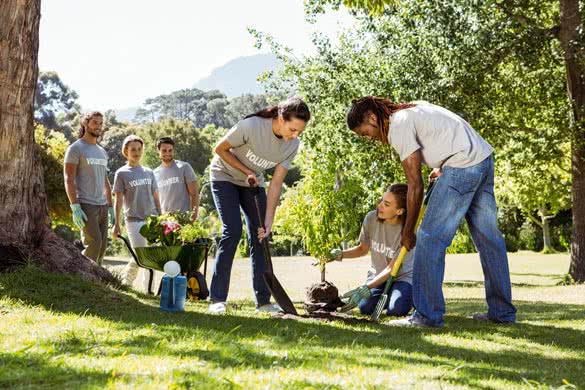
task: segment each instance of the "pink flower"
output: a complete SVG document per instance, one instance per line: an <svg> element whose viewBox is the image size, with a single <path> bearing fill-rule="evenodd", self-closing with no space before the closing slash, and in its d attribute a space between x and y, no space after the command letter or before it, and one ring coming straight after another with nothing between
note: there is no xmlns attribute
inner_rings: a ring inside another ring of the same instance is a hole
<svg viewBox="0 0 585 390"><path fill-rule="evenodd" d="M165 227L164 234L166 236L171 233L180 230L180 225L177 223L170 221L163 221L162 224Z"/></svg>

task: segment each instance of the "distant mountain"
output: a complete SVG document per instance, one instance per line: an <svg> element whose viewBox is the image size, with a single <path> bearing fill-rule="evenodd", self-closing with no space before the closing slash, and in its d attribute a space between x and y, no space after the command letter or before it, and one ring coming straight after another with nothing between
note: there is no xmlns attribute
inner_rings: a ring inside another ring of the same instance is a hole
<svg viewBox="0 0 585 390"><path fill-rule="evenodd" d="M114 109L115 115L116 115L116 119L121 122L130 122L134 119L136 112L139 108L140 107L128 107L130 108L118 109Z"/></svg>
<svg viewBox="0 0 585 390"><path fill-rule="evenodd" d="M275 70L282 67L282 63L272 54L259 54L254 56L239 57L212 71L210 75L200 80L194 84L194 87L205 91L216 89L224 93L230 98L240 96L247 93L256 94L261 94L265 91L256 80L263 72Z"/></svg>
<svg viewBox="0 0 585 390"><path fill-rule="evenodd" d="M259 54L257 55L236 58L213 70L210 75L196 82L193 87L206 91L213 90L218 90L225 94L228 98L238 97L244 94L263 94L264 90L256 80L263 72L275 70L282 67L282 63L272 54ZM129 107L121 109L114 109L116 116L119 121L133 121L136 112L139 107Z"/></svg>

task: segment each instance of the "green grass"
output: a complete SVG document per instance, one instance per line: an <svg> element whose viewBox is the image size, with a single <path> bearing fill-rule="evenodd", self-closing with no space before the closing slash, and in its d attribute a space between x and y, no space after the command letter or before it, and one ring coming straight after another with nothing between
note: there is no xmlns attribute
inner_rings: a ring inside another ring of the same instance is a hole
<svg viewBox="0 0 585 390"><path fill-rule="evenodd" d="M566 269L547 262L548 268L512 269L512 278L521 280L515 288L521 299L516 301L519 312L519 324L512 326L499 326L475 322L467 318L468 313L485 310L481 284L466 272L459 280L451 273L446 288L448 315L444 329L398 329L379 324L346 325L341 323L301 322L255 315L251 301L240 301L227 317L208 316L206 303L189 303L185 313L176 314L160 313L157 300L132 291L128 292L86 282L74 277L49 274L32 267L17 273L0 275L0 388L79 389L109 388L170 389L432 389L585 388L585 340L583 286L556 286L554 282ZM532 254L535 263L546 260L546 256Z"/></svg>

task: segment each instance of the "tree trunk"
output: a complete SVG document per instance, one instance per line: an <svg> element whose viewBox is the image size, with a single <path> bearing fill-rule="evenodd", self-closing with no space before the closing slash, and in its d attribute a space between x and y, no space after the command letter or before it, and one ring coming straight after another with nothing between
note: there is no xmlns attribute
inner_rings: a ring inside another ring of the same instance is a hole
<svg viewBox="0 0 585 390"><path fill-rule="evenodd" d="M572 189L573 237L571 247L571 263L569 272L575 281L581 282L585 281L585 48L582 35L582 19L579 7L579 0L560 0L560 39L564 54L566 67L568 95L572 106L573 121L572 156Z"/></svg>
<svg viewBox="0 0 585 390"><path fill-rule="evenodd" d="M110 273L79 253L73 245L57 237L51 230L43 181L40 153L34 141L33 103L38 74L38 57L40 10L40 0L1 0L0 5L0 205L0 269L12 268L16 264L29 260L49 271L80 274L91 279L113 280Z"/></svg>
<svg viewBox="0 0 585 390"><path fill-rule="evenodd" d="M544 209L541 213L541 219L543 234L543 248L542 253L548 254L549 253L553 253L555 252L553 248L551 243L550 232L550 227L549 220L553 218L550 216L545 215Z"/></svg>

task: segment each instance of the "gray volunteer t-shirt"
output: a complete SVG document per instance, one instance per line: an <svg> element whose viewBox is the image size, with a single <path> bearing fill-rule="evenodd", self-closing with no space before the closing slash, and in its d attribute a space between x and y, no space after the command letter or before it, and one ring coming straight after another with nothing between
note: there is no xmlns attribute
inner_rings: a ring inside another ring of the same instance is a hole
<svg viewBox="0 0 585 390"><path fill-rule="evenodd" d="M289 169L301 142L297 139L289 141L276 137L272 131L272 118L250 117L239 122L227 133L227 140L232 146L231 152L247 167L256 173L259 179L260 185L265 186L262 172L277 165ZM240 171L221 159L217 154L212 161L210 169L210 180L215 181L228 181L239 186L248 186L245 175Z"/></svg>
<svg viewBox="0 0 585 390"><path fill-rule="evenodd" d="M77 165L76 179L76 191L78 202L81 203L95 205L104 205L107 203L105 193L105 182L106 178L108 157L106 151L99 145L87 143L80 138L67 148L64 160L65 162Z"/></svg>
<svg viewBox="0 0 585 390"><path fill-rule="evenodd" d="M158 191L156 180L151 169L140 166L138 167L132 167L127 164L117 170L115 174L114 185L114 192L120 192L124 194L124 212L127 221L142 221L151 215L158 215L154 199L153 194Z"/></svg>
<svg viewBox="0 0 585 390"><path fill-rule="evenodd" d="M379 221L377 217L377 211L375 210L367 214L362 225L360 236L360 241L370 246L371 260L371 268L368 272L367 281L371 280L388 266L390 260L398 257L401 249L401 236L402 224L395 225L388 223ZM406 254L395 281L403 281L412 284L413 261L414 261L413 250Z"/></svg>
<svg viewBox="0 0 585 390"><path fill-rule="evenodd" d="M473 129L469 123L459 116L444 108L424 101L414 102L417 106L396 112L390 119L390 126L388 134L388 142L396 149L402 162L414 152L420 149L424 163L431 168L438 168L444 165L456 168L463 168L476 165L488 157L493 151L492 147Z"/></svg>
<svg viewBox="0 0 585 390"><path fill-rule="evenodd" d="M191 210L190 200L190 196L187 185L197 180L195 173L190 164L176 159L170 167L164 167L162 164L154 170L156 181L158 187L161 205L162 213L179 211L186 212Z"/></svg>

